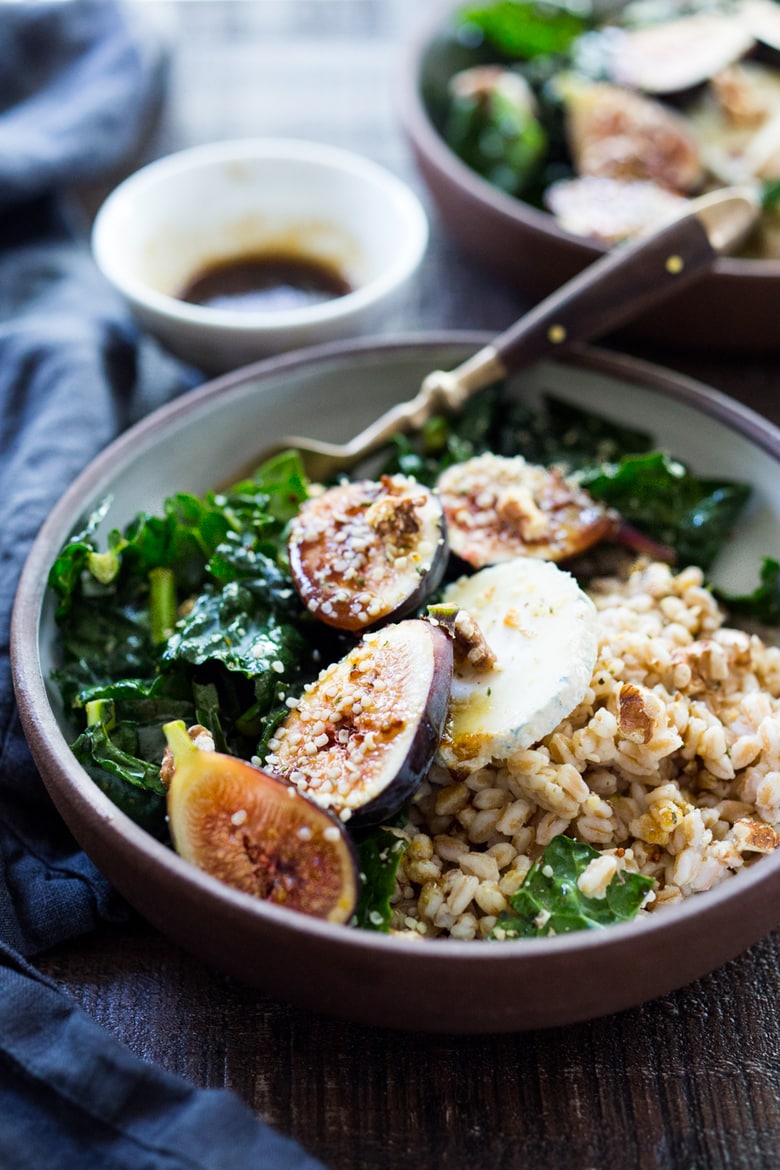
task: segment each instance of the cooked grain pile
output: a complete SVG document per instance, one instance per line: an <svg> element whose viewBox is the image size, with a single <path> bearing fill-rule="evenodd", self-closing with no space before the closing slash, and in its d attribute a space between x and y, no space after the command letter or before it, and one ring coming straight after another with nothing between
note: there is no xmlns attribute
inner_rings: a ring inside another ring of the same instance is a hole
<svg viewBox="0 0 780 1170"><path fill-rule="evenodd" d="M581 704L541 743L465 776L435 765L415 798L407 831L411 840L400 866L393 910L393 929L466 939L486 937L534 861L553 837L563 832L591 844L602 852L579 881L583 893L597 897L620 867L654 877L656 883L646 913L712 887L778 845L780 814L780 649L747 632L724 626L724 615L695 568L675 574L664 564L639 565L626 580L599 580L588 589L600 613L600 649L590 686Z"/></svg>

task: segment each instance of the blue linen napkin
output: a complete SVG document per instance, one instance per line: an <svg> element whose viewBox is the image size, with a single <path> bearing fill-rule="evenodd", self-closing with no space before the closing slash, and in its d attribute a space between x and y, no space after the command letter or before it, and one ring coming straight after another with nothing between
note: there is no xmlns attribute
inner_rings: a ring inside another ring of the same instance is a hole
<svg viewBox="0 0 780 1170"><path fill-rule="evenodd" d="M237 1166L278 1170L316 1170L320 1165L293 1142L270 1131L232 1092L200 1090L137 1058L104 1031L28 961L43 950L127 913L123 903L70 836L50 801L29 755L13 700L9 653L10 616L19 574L35 534L53 504L86 463L134 418L191 385L197 374L171 361L138 333L93 266L85 240L72 230L64 191L70 185L110 174L135 147L162 86L161 56L149 56L120 0L75 0L0 5L0 353L0 843L0 1166L5 1170L109 1170L217 1170Z"/></svg>

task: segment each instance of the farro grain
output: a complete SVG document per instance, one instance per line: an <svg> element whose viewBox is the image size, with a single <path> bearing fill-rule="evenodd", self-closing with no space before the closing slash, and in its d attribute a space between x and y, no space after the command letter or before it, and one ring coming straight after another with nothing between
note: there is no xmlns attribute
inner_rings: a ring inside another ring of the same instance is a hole
<svg viewBox="0 0 780 1170"><path fill-rule="evenodd" d="M627 579L593 582L590 591L600 616L601 643L591 682L581 703L541 743L468 775L454 775L437 762L411 806L411 846L401 862L393 907L393 927L461 938L485 938L545 845L562 831L592 844L603 853L580 881L595 896L604 891L606 875L622 867L654 878L654 894L640 914L657 913L716 884L777 846L780 826L780 649L753 634L729 628L699 569L688 568L675 575L665 564L640 565Z"/></svg>

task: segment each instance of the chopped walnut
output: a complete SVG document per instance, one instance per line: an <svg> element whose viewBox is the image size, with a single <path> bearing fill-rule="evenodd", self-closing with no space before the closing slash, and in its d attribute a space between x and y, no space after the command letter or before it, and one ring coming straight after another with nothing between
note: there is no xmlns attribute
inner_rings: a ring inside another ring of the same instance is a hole
<svg viewBox="0 0 780 1170"><path fill-rule="evenodd" d="M745 818L735 822L732 830L733 840L739 852L755 852L765 854L772 852L777 846L780 841L780 836L769 824Z"/></svg>
<svg viewBox="0 0 780 1170"><path fill-rule="evenodd" d="M618 698L618 727L621 736L635 743L647 744L651 741L658 725L665 713L664 707L659 698L646 688L630 683L625 683L621 686Z"/></svg>
<svg viewBox="0 0 780 1170"><path fill-rule="evenodd" d="M728 678L730 669L730 660L738 652L739 646L727 647L709 639L702 639L687 646L678 648L672 652L673 674L673 684L675 688L690 695L709 690L716 687Z"/></svg>
<svg viewBox="0 0 780 1170"><path fill-rule="evenodd" d="M212 733L202 725L196 724L188 728L188 736L199 750L212 752L216 750ZM170 785L175 770L173 754L167 745L163 755L160 771L160 777L163 784L166 788Z"/></svg>
<svg viewBox="0 0 780 1170"><path fill-rule="evenodd" d="M396 543L404 543L405 539L417 535L421 528L421 522L416 510L424 506L426 502L425 496L397 496L386 494L378 499L367 508L365 515L366 522L382 537L389 537ZM388 494L392 488L392 482L385 476L382 482Z"/></svg>
<svg viewBox="0 0 780 1170"><path fill-rule="evenodd" d="M547 532L549 525L549 518L537 505L531 492L525 487L517 486L506 489L500 493L496 505L496 513L502 521L518 531L523 539L528 542L537 541Z"/></svg>
<svg viewBox="0 0 780 1170"><path fill-rule="evenodd" d="M496 655L487 642L477 622L466 610L439 606L430 608L429 618L433 623L442 627L452 640L455 659L461 664L465 662L477 669L490 670L496 663Z"/></svg>

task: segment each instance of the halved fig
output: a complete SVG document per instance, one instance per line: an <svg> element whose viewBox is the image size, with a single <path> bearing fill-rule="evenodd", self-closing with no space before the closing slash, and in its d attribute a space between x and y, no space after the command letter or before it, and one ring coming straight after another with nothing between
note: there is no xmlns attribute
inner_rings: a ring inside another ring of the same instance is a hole
<svg viewBox="0 0 780 1170"><path fill-rule="evenodd" d="M746 22L736 13L702 12L657 24L626 30L616 47L612 60L611 76L616 83L648 94L665 95L684 92L705 82L715 73L746 55L754 46L754 38Z"/></svg>
<svg viewBox="0 0 780 1170"><path fill-rule="evenodd" d="M264 765L285 778L313 800L341 817L374 824L394 814L413 794L432 763L443 729L449 698L453 659L451 642L444 631L421 619L411 619L366 634L346 657L325 669L309 687L276 732Z"/></svg>
<svg viewBox="0 0 780 1170"><path fill-rule="evenodd" d="M174 847L181 856L228 885L260 899L328 921L344 923L351 919L357 900L359 880L354 849L341 823L323 808L304 797L294 787L240 759L197 747L181 721L163 727L174 762L167 798L170 829Z"/></svg>
<svg viewBox="0 0 780 1170"><path fill-rule="evenodd" d="M564 102L566 130L575 171L579 175L654 182L663 187L679 193L690 193L701 185L704 174L695 138L683 117L655 100L606 82L591 82L569 75L560 79L558 85Z"/></svg>
<svg viewBox="0 0 780 1170"><path fill-rule="evenodd" d="M289 564L296 589L309 611L326 624L348 631L361 631L408 615L440 584L446 565L445 525L441 504L430 490L409 477L384 475L379 482L364 480L338 485L307 501L291 525L288 547Z"/></svg>
<svg viewBox="0 0 780 1170"><path fill-rule="evenodd" d="M545 192L544 201L562 228L575 235L588 237L610 246L624 240L635 238L655 225L682 210L686 202L685 198L650 181L628 181L604 177L584 176L576 179L555 181Z"/></svg>
<svg viewBox="0 0 780 1170"><path fill-rule="evenodd" d="M720 181L727 184L745 183L757 179L771 180L780 177L780 77L776 71L754 61L732 66L716 75L700 99L689 108L689 116L692 128L697 137L701 156L709 171Z"/></svg>
<svg viewBox="0 0 780 1170"><path fill-rule="evenodd" d="M507 458L488 453L449 467L439 477L436 488L445 512L451 550L473 567L478 568L524 556L554 561L565 560L584 551L615 532L617 520L615 514L597 501L558 469L529 464L522 456Z"/></svg>

